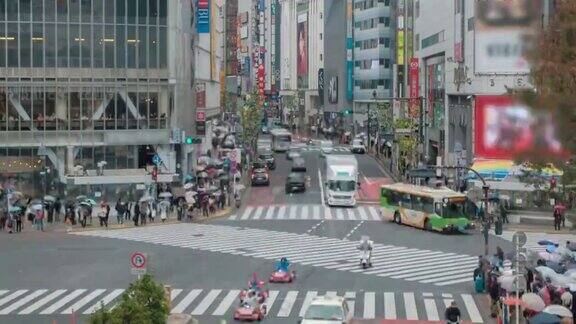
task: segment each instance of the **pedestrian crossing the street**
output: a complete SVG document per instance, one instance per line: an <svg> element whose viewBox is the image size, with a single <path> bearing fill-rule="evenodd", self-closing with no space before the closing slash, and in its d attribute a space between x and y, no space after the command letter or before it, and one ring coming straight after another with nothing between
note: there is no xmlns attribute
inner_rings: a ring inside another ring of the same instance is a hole
<svg viewBox="0 0 576 324"><path fill-rule="evenodd" d="M317 204L301 204L299 205L277 205L255 206L248 206L239 213L233 215L228 218L230 220L319 220L323 219L330 220L369 221L380 221L382 220L377 206L358 206L354 208L333 208Z"/></svg>
<svg viewBox="0 0 576 324"><path fill-rule="evenodd" d="M277 260L281 257L287 257L292 263L355 273L441 286L466 283L471 283L473 271L477 265L477 256L383 244L375 244L372 254L373 267L364 270L359 266L357 242L327 237L250 228L203 224L175 224L163 226L134 228L110 231L104 230L73 233L79 235L120 239L215 252L272 260Z"/></svg>
<svg viewBox="0 0 576 324"><path fill-rule="evenodd" d="M355 318L373 319L375 318L437 321L441 319L444 310L452 301L456 301L462 312L462 320L474 323L484 323L477 300L478 296L467 294L412 292L341 291L321 291L275 290L271 287L269 298L265 301L268 311L267 318L291 318L303 316L312 300L318 296L344 296ZM102 304L112 307L119 302L123 289L31 289L20 290L0 290L4 292L0 301L0 323L3 315L67 315L73 313L87 315L91 314L100 308ZM239 297L240 289L193 289L171 289L171 313L185 313L194 316L209 316L232 317L235 310L239 305Z"/></svg>
<svg viewBox="0 0 576 324"><path fill-rule="evenodd" d="M546 251L546 246L542 246L538 244L539 241L546 240L550 240L556 243L563 247L566 246L566 241L576 241L576 237L572 234L554 234L542 233L526 232L527 241L525 247L527 250L531 250L535 252L541 252ZM513 231L503 231L501 238L506 240L512 242L512 238L515 232Z"/></svg>

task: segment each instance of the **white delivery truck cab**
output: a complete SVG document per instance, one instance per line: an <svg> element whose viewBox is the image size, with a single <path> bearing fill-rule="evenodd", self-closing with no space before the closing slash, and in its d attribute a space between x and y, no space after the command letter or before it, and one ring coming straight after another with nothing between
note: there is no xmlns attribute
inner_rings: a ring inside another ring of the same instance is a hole
<svg viewBox="0 0 576 324"><path fill-rule="evenodd" d="M356 196L358 185L358 164L355 156L351 155L327 155L325 162L325 170L326 180L324 184L325 192L325 198L328 206L347 206L354 207L356 204Z"/></svg>

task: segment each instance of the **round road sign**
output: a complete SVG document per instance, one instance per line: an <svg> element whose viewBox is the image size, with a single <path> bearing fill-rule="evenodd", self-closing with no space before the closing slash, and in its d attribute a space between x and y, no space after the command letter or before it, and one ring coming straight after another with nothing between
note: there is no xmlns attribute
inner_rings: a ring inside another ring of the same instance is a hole
<svg viewBox="0 0 576 324"><path fill-rule="evenodd" d="M144 253L138 252L133 252L130 259L132 267L138 269L144 269L146 266L146 256Z"/></svg>
<svg viewBox="0 0 576 324"><path fill-rule="evenodd" d="M526 233L519 231L513 234L512 240L513 244L521 247L525 245L527 241Z"/></svg>

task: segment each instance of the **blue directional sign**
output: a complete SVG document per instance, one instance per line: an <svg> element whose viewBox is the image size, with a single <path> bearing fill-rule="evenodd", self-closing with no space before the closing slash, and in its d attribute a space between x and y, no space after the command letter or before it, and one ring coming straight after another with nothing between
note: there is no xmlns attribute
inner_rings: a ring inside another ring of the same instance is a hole
<svg viewBox="0 0 576 324"><path fill-rule="evenodd" d="M161 165L162 161L159 155L157 154L156 153L153 157L152 162L157 166Z"/></svg>

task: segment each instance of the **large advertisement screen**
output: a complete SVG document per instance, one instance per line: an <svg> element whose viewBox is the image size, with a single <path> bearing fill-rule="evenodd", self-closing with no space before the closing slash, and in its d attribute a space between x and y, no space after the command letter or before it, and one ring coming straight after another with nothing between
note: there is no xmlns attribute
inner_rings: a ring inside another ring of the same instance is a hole
<svg viewBox="0 0 576 324"><path fill-rule="evenodd" d="M556 128L550 115L545 113L537 113L529 107L513 101L509 96L477 96L475 100L475 154L476 158L499 159L514 159L523 155L532 153L562 156L565 153L556 135Z"/></svg>
<svg viewBox="0 0 576 324"><path fill-rule="evenodd" d="M297 72L298 88L306 88L308 85L308 13L304 12L299 14L297 18Z"/></svg>
<svg viewBox="0 0 576 324"><path fill-rule="evenodd" d="M538 11L539 0L524 0L502 1L490 0L476 2L475 41L475 73L504 73L513 74L530 72L530 67L525 57L525 53L535 30L534 25L538 23Z"/></svg>

